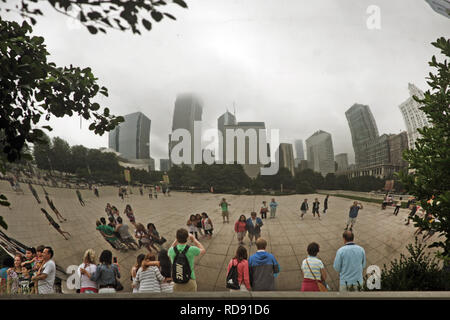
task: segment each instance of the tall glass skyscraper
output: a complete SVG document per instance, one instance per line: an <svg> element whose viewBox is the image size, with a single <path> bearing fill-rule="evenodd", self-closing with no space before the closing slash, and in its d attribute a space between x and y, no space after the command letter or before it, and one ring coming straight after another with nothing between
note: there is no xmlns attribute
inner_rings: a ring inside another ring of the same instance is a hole
<svg viewBox="0 0 450 320"><path fill-rule="evenodd" d="M413 99L413 95L420 99L424 99L424 93L413 84L409 83L408 86L410 97L406 101L402 103L399 107L402 113L407 130L408 144L410 149L414 149L416 140L420 137L420 133L417 130L431 125L426 115L423 111L419 109L420 105L418 102Z"/></svg>
<svg viewBox="0 0 450 320"><path fill-rule="evenodd" d="M304 160L305 160L303 144L303 140L299 139L301 140L295 140L294 144L295 146L295 159L299 161Z"/></svg>
<svg viewBox="0 0 450 320"><path fill-rule="evenodd" d="M219 117L217 121L218 131L222 136L222 141L219 140L218 146L219 156L219 160L222 160L223 163L226 163L226 147L224 143L225 139L226 132L225 131L225 126L232 126L236 125L236 116L227 111L222 115Z"/></svg>
<svg viewBox="0 0 450 320"><path fill-rule="evenodd" d="M352 142L355 154L355 160L356 166L361 167L368 165L368 161L366 149L367 149L367 145L378 139L379 135L377 126L374 117L370 110L369 106L360 104L355 104L348 109L345 113L350 129L352 138Z"/></svg>
<svg viewBox="0 0 450 320"><path fill-rule="evenodd" d="M136 112L124 116L124 122L122 123L109 133L109 148L110 148L120 153L122 157L128 160L139 159L150 159L150 136L151 120L142 113L140 112Z"/></svg>
<svg viewBox="0 0 450 320"><path fill-rule="evenodd" d="M194 133L194 121L202 121L202 115L203 103L199 97L194 94L190 93L184 93L177 96L175 103L173 118L172 128L172 132L178 129L184 129L188 130L191 136L191 156L190 163L186 163L193 166L194 166L194 147L195 143L200 144L198 147L201 153L201 134L202 133L198 133L200 136L196 137ZM171 158L171 153L173 148L179 141L170 141L171 134L169 136L169 158ZM172 160L171 163L172 166Z"/></svg>
<svg viewBox="0 0 450 320"><path fill-rule="evenodd" d="M307 158L309 168L317 172L319 172L325 177L329 173L335 173L334 152L331 134L321 130L316 132L306 140Z"/></svg>

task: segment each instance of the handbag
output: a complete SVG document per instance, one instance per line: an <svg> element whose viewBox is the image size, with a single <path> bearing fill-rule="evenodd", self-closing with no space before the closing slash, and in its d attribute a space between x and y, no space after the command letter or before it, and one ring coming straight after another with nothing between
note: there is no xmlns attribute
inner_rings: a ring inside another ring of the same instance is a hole
<svg viewBox="0 0 450 320"><path fill-rule="evenodd" d="M328 289L324 286L326 285L323 285L321 281L317 280L313 272L312 271L308 262L306 258L306 262L310 271L313 276L315 281L316 281L318 288L320 292L328 292Z"/></svg>
<svg viewBox="0 0 450 320"><path fill-rule="evenodd" d="M114 268L115 282L114 289L117 291L122 291L124 288L120 281L117 279L117 275L115 270Z"/></svg>

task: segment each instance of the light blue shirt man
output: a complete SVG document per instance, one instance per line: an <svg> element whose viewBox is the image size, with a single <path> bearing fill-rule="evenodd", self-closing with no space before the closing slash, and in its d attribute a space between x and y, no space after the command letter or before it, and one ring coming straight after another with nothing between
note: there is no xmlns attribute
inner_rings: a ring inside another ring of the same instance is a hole
<svg viewBox="0 0 450 320"><path fill-rule="evenodd" d="M366 265L366 257L364 249L353 242L353 233L346 231L344 234L344 246L338 249L333 266L340 276L340 291L347 291L347 289L353 285L357 290L358 284L361 288L363 285L363 270Z"/></svg>

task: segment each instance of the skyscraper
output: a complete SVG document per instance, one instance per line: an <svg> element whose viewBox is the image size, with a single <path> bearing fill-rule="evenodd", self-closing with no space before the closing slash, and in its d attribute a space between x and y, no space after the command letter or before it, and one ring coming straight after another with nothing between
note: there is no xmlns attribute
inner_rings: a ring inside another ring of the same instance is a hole
<svg viewBox="0 0 450 320"><path fill-rule="evenodd" d="M288 143L280 143L279 147L277 151L279 156L275 158L279 160L279 168L287 168L291 173L293 177L295 174L295 167L294 158L293 145Z"/></svg>
<svg viewBox="0 0 450 320"><path fill-rule="evenodd" d="M321 130L316 132L306 140L306 144L308 167L313 170L321 173L324 177L329 173L335 173L334 153L332 139L331 134Z"/></svg>
<svg viewBox="0 0 450 320"><path fill-rule="evenodd" d="M340 153L335 156L335 160L338 166L337 171L343 171L347 170L349 166L348 161L348 154L346 153Z"/></svg>
<svg viewBox="0 0 450 320"><path fill-rule="evenodd" d="M409 148L414 149L416 140L420 137L420 133L416 130L431 125L426 115L423 111L419 109L420 105L418 102L413 99L413 96L417 96L420 100L424 98L424 93L413 84L409 83L408 86L410 97L406 101L402 103L399 107L402 113L405 124L407 129L408 141Z"/></svg>
<svg viewBox="0 0 450 320"><path fill-rule="evenodd" d="M219 117L217 121L218 133L222 135L222 140L221 142L219 138L218 148L219 156L219 160L222 160L223 163L226 163L226 145L222 142L224 142L226 132L225 131L225 126L232 126L236 125L236 117L228 111Z"/></svg>
<svg viewBox="0 0 450 320"><path fill-rule="evenodd" d="M202 121L202 115L203 103L199 97L190 93L186 93L184 94L179 94L176 99L174 109L172 129L172 133L178 129L186 129L190 133L191 139L191 157L189 165L194 166L194 151L198 149L201 155L201 132L195 133L194 130L194 125L195 121ZM171 153L173 148L179 141L170 141L171 134L169 136L169 157L171 160ZM198 144L197 148L194 148L195 144ZM182 157L182 151L180 155Z"/></svg>
<svg viewBox="0 0 450 320"><path fill-rule="evenodd" d="M367 157L367 153L366 151L367 145L375 140L379 137L378 129L374 118L368 105L355 104L348 109L345 113L350 128L355 156L355 160L356 166L361 167L367 166L369 161Z"/></svg>
<svg viewBox="0 0 450 320"><path fill-rule="evenodd" d="M295 140L294 145L295 143L295 159L301 160L305 160L303 144L303 140L299 139L300 140Z"/></svg>
<svg viewBox="0 0 450 320"><path fill-rule="evenodd" d="M128 160L139 159L150 159L150 141L149 143L150 136L151 120L142 113L140 111L123 116L125 121L120 124L113 130L109 134L109 148L114 150L120 153L122 157Z"/></svg>

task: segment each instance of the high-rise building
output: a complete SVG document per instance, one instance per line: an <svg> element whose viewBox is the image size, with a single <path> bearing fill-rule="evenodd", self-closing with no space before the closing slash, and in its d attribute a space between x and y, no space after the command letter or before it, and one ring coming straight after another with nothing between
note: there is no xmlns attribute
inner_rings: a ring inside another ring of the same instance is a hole
<svg viewBox="0 0 450 320"><path fill-rule="evenodd" d="M404 131L399 134L394 134L389 136L388 140L389 150L389 158L390 162L396 169L396 171L407 167L407 162L403 158L403 151L408 149L408 139L406 131Z"/></svg>
<svg viewBox="0 0 450 320"><path fill-rule="evenodd" d="M355 156L355 160L356 166L361 167L367 166L369 162L366 149L368 144L376 140L379 136L377 125L368 105L355 104L348 109L345 113L350 128Z"/></svg>
<svg viewBox="0 0 450 320"><path fill-rule="evenodd" d="M142 113L140 111L123 116L125 121L120 124L113 130L109 134L109 148L114 150L120 153L122 158L129 160L138 159L150 159L150 134L151 120Z"/></svg>
<svg viewBox="0 0 450 320"><path fill-rule="evenodd" d="M201 157L201 132L195 133L194 130L194 125L195 121L201 121L202 117L203 103L200 98L193 94L189 93L177 95L175 103L172 128L172 132L178 129L186 129L190 133L191 139L191 158L188 165L194 166L195 152L198 148ZM171 135L169 135L169 159L171 159L171 154L173 147L180 141L171 141ZM179 156L183 156L182 151ZM196 144L197 148L194 148Z"/></svg>
<svg viewBox="0 0 450 320"><path fill-rule="evenodd" d="M450 18L450 1L448 0L425 0L431 7L434 11L448 18Z"/></svg>
<svg viewBox="0 0 450 320"><path fill-rule="evenodd" d="M337 164L337 170L335 171L343 171L347 170L349 166L348 161L348 154L346 153L340 153L335 156L335 160Z"/></svg>
<svg viewBox="0 0 450 320"><path fill-rule="evenodd" d="M295 174L295 165L294 158L293 145L288 143L280 143L279 147L277 150L278 155L277 153L276 159L278 159L279 163L279 168L287 168L291 173L293 177Z"/></svg>
<svg viewBox="0 0 450 320"><path fill-rule="evenodd" d="M294 145L295 143L295 159L299 160L297 161L304 160L305 160L303 144L303 140L299 139L300 140L295 140Z"/></svg>
<svg viewBox="0 0 450 320"><path fill-rule="evenodd" d="M266 141L266 130L264 122L239 122L234 125L224 125L224 130L225 130L234 136L234 141L229 143L234 146L234 157L227 154L227 158L224 159L224 163L228 164L233 163L239 163L241 155L242 157L241 163L245 172L250 177L255 179L260 172L260 169L263 165L260 158L259 153L260 137L259 130L263 130L264 134L261 136ZM227 136L225 133L223 140L224 147L226 148L227 144ZM268 146L267 142L263 140L262 145ZM227 160L229 156L230 161Z"/></svg>
<svg viewBox="0 0 450 320"><path fill-rule="evenodd" d="M316 132L306 140L306 144L308 167L313 170L321 173L324 177L329 173L335 173L335 169L334 156L333 146L331 134L321 130Z"/></svg>
<svg viewBox="0 0 450 320"><path fill-rule="evenodd" d="M170 167L170 163L169 159L160 159L160 171L165 172L169 171Z"/></svg>
<svg viewBox="0 0 450 320"><path fill-rule="evenodd" d="M420 99L424 99L424 93L413 84L409 83L408 86L410 97L406 101L402 103L399 107L402 113L405 124L407 129L408 143L410 149L414 149L416 140L420 137L420 133L416 130L425 127L431 126L426 115L423 111L419 109L420 105L418 102L413 99L413 95Z"/></svg>
<svg viewBox="0 0 450 320"><path fill-rule="evenodd" d="M225 131L225 126L232 126L236 125L236 118L234 115L227 111L222 115L218 118L217 122L218 132L222 136L222 140L221 142L219 138L218 148L219 156L219 160L226 164L226 150L225 146L227 146L222 142L224 141L226 132Z"/></svg>

